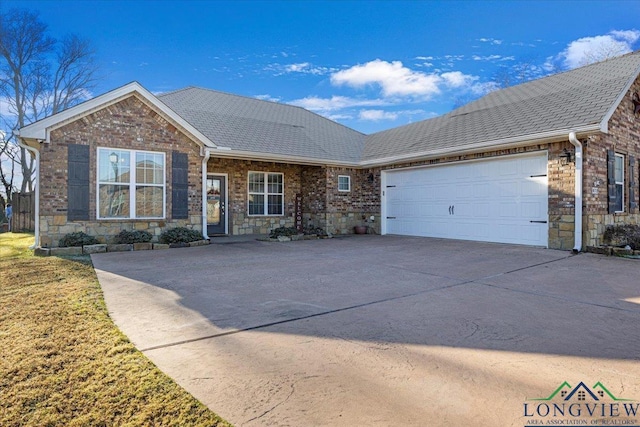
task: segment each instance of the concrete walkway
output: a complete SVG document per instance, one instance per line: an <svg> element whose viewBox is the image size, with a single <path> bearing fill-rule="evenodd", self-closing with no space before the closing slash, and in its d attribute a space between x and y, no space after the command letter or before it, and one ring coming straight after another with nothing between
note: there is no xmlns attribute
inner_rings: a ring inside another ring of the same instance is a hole
<svg viewBox="0 0 640 427"><path fill-rule="evenodd" d="M584 381L590 388L600 380L614 396L640 400L640 282L640 261L517 246L433 239L367 235L348 238L280 243L252 241L171 250L97 254L92 256L110 313L117 325L156 365L222 417L239 426L388 426L393 425L428 426L476 425L481 426L524 426L537 417L526 416L525 403L548 396L566 380L572 386Z"/></svg>

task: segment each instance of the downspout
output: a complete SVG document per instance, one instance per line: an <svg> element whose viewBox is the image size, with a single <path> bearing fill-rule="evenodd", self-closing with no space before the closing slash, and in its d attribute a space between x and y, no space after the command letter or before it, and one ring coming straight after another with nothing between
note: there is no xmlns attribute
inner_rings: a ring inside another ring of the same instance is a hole
<svg viewBox="0 0 640 427"><path fill-rule="evenodd" d="M23 143L21 137L17 133L17 140L19 146L34 154L35 160L35 226L34 224L35 232L34 230L35 238L34 245L30 247L31 249L40 247L40 230L39 205L40 193L39 182L40 160L40 154L38 150Z"/></svg>
<svg viewBox="0 0 640 427"><path fill-rule="evenodd" d="M583 166L583 147L581 142L576 137L575 132L569 132L569 141L575 148L575 212L574 219L575 223L574 228L574 238L575 242L573 250L574 254L580 252L582 248L582 198Z"/></svg>
<svg viewBox="0 0 640 427"><path fill-rule="evenodd" d="M210 151L205 149L204 153L204 157L202 163L202 234L204 239L206 240L210 239L207 233L207 191L206 187L207 183L207 167L208 161L210 157Z"/></svg>

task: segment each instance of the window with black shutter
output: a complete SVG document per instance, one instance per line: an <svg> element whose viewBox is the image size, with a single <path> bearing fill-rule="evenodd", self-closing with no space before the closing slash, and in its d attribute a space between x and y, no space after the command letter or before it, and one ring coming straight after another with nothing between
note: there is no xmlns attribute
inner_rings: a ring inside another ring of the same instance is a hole
<svg viewBox="0 0 640 427"><path fill-rule="evenodd" d="M172 154L172 219L188 219L188 157L186 153L181 153L174 151Z"/></svg>
<svg viewBox="0 0 640 427"><path fill-rule="evenodd" d="M67 194L68 198L67 215L68 221L83 220L89 220L89 177L90 147L86 145L72 144L68 144L68 157Z"/></svg>

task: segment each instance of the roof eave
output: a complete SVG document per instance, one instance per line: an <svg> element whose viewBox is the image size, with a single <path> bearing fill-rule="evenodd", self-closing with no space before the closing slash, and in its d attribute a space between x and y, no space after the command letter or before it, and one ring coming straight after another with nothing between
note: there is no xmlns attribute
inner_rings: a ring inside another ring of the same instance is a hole
<svg viewBox="0 0 640 427"><path fill-rule="evenodd" d="M374 167L385 166L401 162L407 162L440 158L447 156L454 156L472 154L483 152L523 147L534 144L543 144L568 139L569 132L575 132L580 138L594 133L603 132L599 123L569 129L557 130L529 135L488 141L456 147L424 151L415 153L399 155L362 161L357 164L361 167Z"/></svg>
<svg viewBox="0 0 640 427"><path fill-rule="evenodd" d="M206 151L210 154L210 158L218 157L223 158L228 158L248 160L274 162L295 164L319 166L331 166L358 167L358 163L354 161L349 161L330 159L315 158L303 156L288 155L236 150L224 147L218 147L216 148L207 148Z"/></svg>

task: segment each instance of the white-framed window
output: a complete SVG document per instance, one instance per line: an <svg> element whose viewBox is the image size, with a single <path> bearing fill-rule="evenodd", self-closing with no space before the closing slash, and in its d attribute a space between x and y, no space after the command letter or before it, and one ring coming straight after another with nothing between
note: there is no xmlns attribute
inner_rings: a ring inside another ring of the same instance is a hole
<svg viewBox="0 0 640 427"><path fill-rule="evenodd" d="M338 178L338 191L341 192L348 192L351 190L350 183L350 176L346 175L339 175Z"/></svg>
<svg viewBox="0 0 640 427"><path fill-rule="evenodd" d="M275 216L280 216L284 214L284 177L282 173L260 172L248 172L248 214L253 216L260 215L264 216L268 215Z"/></svg>
<svg viewBox="0 0 640 427"><path fill-rule="evenodd" d="M98 148L97 187L97 219L158 219L165 218L166 182L166 167L165 154L160 152L118 149Z"/></svg>
<svg viewBox="0 0 640 427"><path fill-rule="evenodd" d="M624 171L625 159L624 155L616 153L615 156L614 175L616 192L615 195L615 212L624 212Z"/></svg>

